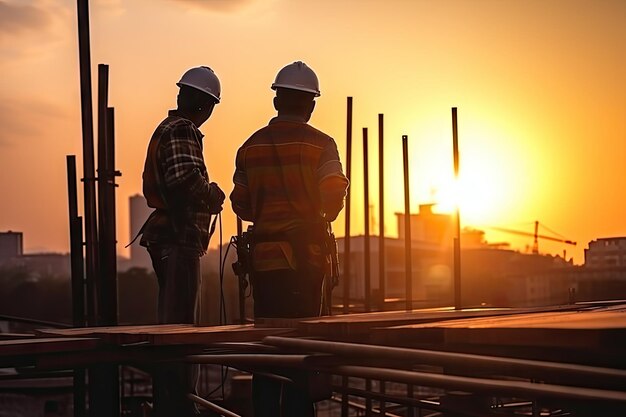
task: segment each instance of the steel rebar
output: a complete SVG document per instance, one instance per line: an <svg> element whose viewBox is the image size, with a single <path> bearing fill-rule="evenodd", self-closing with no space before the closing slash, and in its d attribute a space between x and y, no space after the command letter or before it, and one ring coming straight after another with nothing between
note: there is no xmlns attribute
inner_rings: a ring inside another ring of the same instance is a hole
<svg viewBox="0 0 626 417"><path fill-rule="evenodd" d="M408 136L403 134L402 139L403 158L404 176L404 213L405 241L405 295L406 299L405 304L405 308L408 312L412 310L412 250L411 227L410 198L409 170L408 153Z"/></svg>
<svg viewBox="0 0 626 417"><path fill-rule="evenodd" d="M384 311L386 289L385 286L386 279L385 272L385 224L384 220L385 215L384 204L384 118L383 114L378 114L378 121L379 147L379 303L380 305L379 310Z"/></svg>
<svg viewBox="0 0 626 417"><path fill-rule="evenodd" d="M96 325L96 308L97 298L95 284L98 271L98 248L96 200L93 133L93 119L90 52L89 15L88 0L77 0L80 80L83 159L84 205L85 240L85 254L87 297L87 307L88 325Z"/></svg>
<svg viewBox="0 0 626 417"><path fill-rule="evenodd" d="M350 306L350 301L351 261L350 257L351 247L350 225L351 217L351 182L346 192L345 207L345 223L343 269L343 313L348 315ZM349 182L351 181L352 140L352 125L353 97L347 97L347 120L346 143L346 176Z"/></svg>
<svg viewBox="0 0 626 417"><path fill-rule="evenodd" d="M370 221L369 196L369 179L368 156L368 129L363 127L363 165L364 187L364 250L363 254L364 258L364 303L365 311L367 312L371 311L371 288L370 265L370 229L369 225Z"/></svg>
<svg viewBox="0 0 626 417"><path fill-rule="evenodd" d="M462 309L461 288L461 253L460 246L461 242L460 221L460 198L459 193L460 191L458 183L459 175L459 160L458 137L457 108L453 106L452 111L453 145L454 174L456 186L455 195L456 202L455 206L455 222L455 237L453 242L454 248L454 301L455 309L458 310Z"/></svg>

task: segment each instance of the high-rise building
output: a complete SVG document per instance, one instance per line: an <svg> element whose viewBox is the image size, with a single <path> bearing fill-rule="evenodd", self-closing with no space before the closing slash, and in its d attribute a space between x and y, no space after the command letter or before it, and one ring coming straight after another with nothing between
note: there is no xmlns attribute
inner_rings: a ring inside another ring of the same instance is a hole
<svg viewBox="0 0 626 417"><path fill-rule="evenodd" d="M129 197L130 217L130 239L132 240L136 235L152 211L148 206L144 196L139 194ZM130 245L130 265L133 267L141 267L151 269L152 267L151 260L145 248L139 245L139 239L138 239Z"/></svg>
<svg viewBox="0 0 626 417"><path fill-rule="evenodd" d="M6 231L8 232L0 232L0 263L19 256L23 255L23 236L22 232Z"/></svg>

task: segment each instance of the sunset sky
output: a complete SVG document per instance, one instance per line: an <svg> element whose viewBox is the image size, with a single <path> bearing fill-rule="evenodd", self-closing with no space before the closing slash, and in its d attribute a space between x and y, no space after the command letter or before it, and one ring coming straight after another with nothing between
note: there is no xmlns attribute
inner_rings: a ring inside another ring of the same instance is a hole
<svg viewBox="0 0 626 417"><path fill-rule="evenodd" d="M575 247L539 241L540 252L561 254L564 249L580 264L589 241L601 237L626 236L626 1L620 0L437 0L93 0L90 5L93 81L99 63L110 64L110 105L116 108L116 166L122 173L117 194L119 253L128 240L128 197L139 192L146 145L156 125L175 104L178 77L191 66L209 65L222 81L223 99L202 129L205 134L205 157L211 178L230 194L235 152L241 143L273 116L271 84L279 68L300 59L317 71L322 93L310 123L334 137L345 161L346 96L354 96L353 232L363 233L361 127L370 128L370 195L377 214L377 114L385 114L385 141L387 234L396 235L395 212L403 210L401 135L409 135L413 210L421 203L440 202L440 211L450 207L452 183L452 139L450 107L458 107L461 160L461 204L463 227L497 226L532 232L535 220L579 244ZM76 0L0 0L0 231L23 231L26 251L69 251L65 154L76 154L82 174ZM522 251L533 239L486 230L488 242L508 241ZM224 212L225 237L234 233L234 216L228 203ZM343 236L344 219L341 214L334 229Z"/></svg>

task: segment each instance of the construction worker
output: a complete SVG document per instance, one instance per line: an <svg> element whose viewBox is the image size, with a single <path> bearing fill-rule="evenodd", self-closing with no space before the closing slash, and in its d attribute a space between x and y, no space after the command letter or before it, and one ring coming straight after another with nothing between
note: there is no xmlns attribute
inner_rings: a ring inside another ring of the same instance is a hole
<svg viewBox="0 0 626 417"><path fill-rule="evenodd" d="M304 62L295 62L280 69L271 88L276 91L274 106L278 113L267 125L253 134L238 150L234 178L234 188L230 196L233 209L242 220L253 222L253 244L251 252L251 270L255 318L284 317L311 317L320 315L324 280L327 276L329 255L325 249L328 237L328 223L334 221L342 208L349 182L343 173L335 141L329 136L307 124L315 107L315 98L320 96L318 77ZM272 416L314 416L313 404L305 384L300 376L291 376L298 383L282 385L264 376L254 375L253 398L255 417Z"/></svg>
<svg viewBox="0 0 626 417"><path fill-rule="evenodd" d="M155 209L142 228L141 245L147 247L159 283L158 320L159 324L198 323L199 290L201 281L200 258L207 250L210 237L211 218L221 211L225 195L216 183L210 182L203 156L203 135L198 128L211 116L215 105L220 102L220 82L211 68L203 66L190 69L184 73L178 84L177 110L170 110L168 116L156 128L149 143L143 174L143 189L148 205ZM160 365L154 376L153 383L155 415L160 416L189 416L199 414L195 404L186 398L188 393L195 393L199 367L194 365L172 364Z"/></svg>

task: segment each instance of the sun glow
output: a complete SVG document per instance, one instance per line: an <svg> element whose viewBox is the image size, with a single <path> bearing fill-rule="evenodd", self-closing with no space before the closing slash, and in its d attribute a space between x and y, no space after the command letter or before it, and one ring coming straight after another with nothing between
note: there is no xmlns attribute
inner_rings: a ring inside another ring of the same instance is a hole
<svg viewBox="0 0 626 417"><path fill-rule="evenodd" d="M430 197L438 212L451 213L459 208L463 225L477 227L504 223L516 215L522 200L529 198L528 191L530 178L525 174L526 166L523 149L511 150L511 142L505 133L492 131L484 126L466 126L461 139L460 164L459 178L454 178L452 170L451 155L442 155L442 160L432 162L431 168L437 172L430 185ZM508 142L508 150L502 146Z"/></svg>

